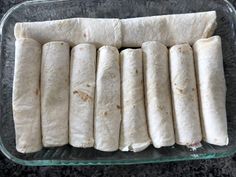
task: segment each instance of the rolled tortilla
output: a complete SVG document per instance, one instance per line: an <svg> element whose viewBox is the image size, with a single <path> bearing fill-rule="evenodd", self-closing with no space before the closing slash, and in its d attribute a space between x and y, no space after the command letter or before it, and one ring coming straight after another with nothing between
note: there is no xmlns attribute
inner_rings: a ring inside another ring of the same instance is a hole
<svg viewBox="0 0 236 177"><path fill-rule="evenodd" d="M39 82L40 78L41 56L41 45L36 41L32 39L17 39L15 43L15 66L13 88L13 96L12 100L13 106L13 114L15 126L16 144L16 148L18 152L25 153L30 153L38 151L42 149L41 135L40 112L40 93Z"/></svg>
<svg viewBox="0 0 236 177"><path fill-rule="evenodd" d="M14 31L15 36L18 40L18 38L30 37L35 39L42 43L42 44L47 42L54 41L64 41L68 42L72 47L80 43L94 43L98 47L105 45L112 45L117 47L121 47L121 36L120 23L119 19L102 19L96 18L98 19L88 18L71 18L73 19L56 20L52 21L34 22L30 22L16 23Z"/></svg>
<svg viewBox="0 0 236 177"><path fill-rule="evenodd" d="M94 128L95 143L94 147L98 150L105 151L115 151L118 149L119 139L120 123L121 119L120 92L120 77L119 58L119 54L118 50L114 47L108 46L104 46L98 50L97 63L97 67L96 90L95 105Z"/></svg>
<svg viewBox="0 0 236 177"><path fill-rule="evenodd" d="M180 45L176 45L170 48L170 73L171 77L172 97L174 120L176 143L182 145L193 146L199 144L202 138L201 131L199 114L198 103L195 74L193 56L192 48L187 44L182 44Z"/></svg>
<svg viewBox="0 0 236 177"><path fill-rule="evenodd" d="M168 57L168 49L163 45L161 43L152 41L153 42L146 42L142 44L143 55L144 65L144 80L146 100L146 107L149 132L154 147L159 148L163 146L170 146L175 143L175 139L173 125L171 100L170 87Z"/></svg>
<svg viewBox="0 0 236 177"><path fill-rule="evenodd" d="M150 143L150 139L148 135L148 132L145 112L144 101L143 83L142 56L142 49L127 49L122 51L120 55L121 59L121 92L122 98L121 102L122 112L122 117L120 137L120 142L119 149L122 151L131 151L138 152L143 150L148 147Z"/></svg>
<svg viewBox="0 0 236 177"><path fill-rule="evenodd" d="M228 144L227 124L226 111L225 102L226 104L226 88L224 74L223 65L223 61L221 43L221 39L218 35L210 38L198 40L194 45L194 51L196 70L198 81L198 85L200 105L200 113L202 120L202 126L203 140L211 144L223 146Z"/></svg>
<svg viewBox="0 0 236 177"><path fill-rule="evenodd" d="M85 148L88 147L93 147L94 143L93 128L93 116L94 100L95 78L96 56L96 47L91 44L79 44L72 49L71 54L71 60L70 91L70 105L69 128L69 141L72 146Z"/></svg>
<svg viewBox="0 0 236 177"><path fill-rule="evenodd" d="M122 20L116 19L104 19L82 18L76 18L60 20L37 22L30 22L16 23L14 33L16 38L24 38L26 37L35 39L42 43L53 41L67 41L72 47L80 43L94 43L97 47L101 47L103 45L111 45L117 47L141 47L142 43L144 42L156 40L168 46L171 46L175 44L186 42L192 44L198 39L211 36L215 30L216 24L216 11L210 11L206 12L183 14L167 15L146 17L123 19Z"/></svg>
<svg viewBox="0 0 236 177"><path fill-rule="evenodd" d="M64 145L68 143L68 110L69 102L69 64L70 48L68 44L64 42L50 42L43 45L42 54L41 77L41 114L42 124L43 146L48 147L60 146Z"/></svg>
<svg viewBox="0 0 236 177"><path fill-rule="evenodd" d="M140 47L143 42L152 41L158 41L162 43L167 46L171 46L176 44L180 44L186 42L192 44L198 39L206 37L210 37L213 33L216 27L216 11L208 11L210 12L190 13L186 14L168 15L157 16L126 19L121 19L122 29L122 47Z"/></svg>

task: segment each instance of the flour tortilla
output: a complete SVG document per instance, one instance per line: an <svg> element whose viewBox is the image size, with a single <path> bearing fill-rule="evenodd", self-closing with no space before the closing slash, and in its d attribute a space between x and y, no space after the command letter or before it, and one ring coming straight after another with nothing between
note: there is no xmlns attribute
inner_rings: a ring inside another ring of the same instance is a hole
<svg viewBox="0 0 236 177"><path fill-rule="evenodd" d="M143 42L152 41L158 41L169 47L176 44L180 44L186 42L192 44L198 39L211 36L213 34L216 27L216 11L208 11L210 12L190 13L186 14L166 15L159 16L145 17L126 19L121 19L122 29L122 47L140 47Z"/></svg>
<svg viewBox="0 0 236 177"><path fill-rule="evenodd" d="M88 147L93 147L94 143L93 128L93 119L94 99L95 79L96 57L96 47L91 44L79 44L72 49L71 54L71 66L70 71L71 69L70 82L70 105L69 128L69 141L72 146L85 148Z"/></svg>
<svg viewBox="0 0 236 177"><path fill-rule="evenodd" d="M120 95L120 75L119 58L119 54L118 50L114 47L108 46L104 46L98 50L97 63L97 69L96 88L95 107L94 126L95 146L94 144L95 149L103 151L116 151L118 148L119 140L119 136L121 116Z"/></svg>
<svg viewBox="0 0 236 177"><path fill-rule="evenodd" d="M111 45L117 47L141 47L142 43L144 42L156 40L168 46L185 42L192 44L198 39L211 36L216 28L216 11L207 11L209 12L204 12L184 14L180 14L156 16L144 17L125 19L112 19L76 18L50 21L36 22L30 22L16 23L14 31L16 39L26 37L35 39L42 43L53 41L67 41L72 47L80 43L94 43L98 47L105 45Z"/></svg>
<svg viewBox="0 0 236 177"><path fill-rule="evenodd" d="M105 45L111 45L115 46L119 48L121 45L121 36L120 23L119 19L102 19L96 18L98 19L88 18L71 18L73 19L56 20L52 21L34 22L30 22L16 23L14 31L15 36L18 40L18 38L28 37L33 38L37 40L43 44L44 43L52 41L63 41L68 42L72 47L80 43L94 43L98 47Z"/></svg>
<svg viewBox="0 0 236 177"><path fill-rule="evenodd" d="M142 54L142 49L127 49L122 51L120 55L121 61L121 88L122 98L121 102L122 110L122 117L120 137L120 142L119 149L122 151L131 151L138 152L143 150L148 147L150 143L150 139L148 135L148 131L145 112L144 99L143 83Z"/></svg>
<svg viewBox="0 0 236 177"><path fill-rule="evenodd" d="M192 48L187 44L183 44L179 45L176 45L170 48L170 73L171 77L172 97L173 108L174 120L176 143L182 145L193 146L199 144L202 138L201 131L199 114L197 93L196 84L194 65Z"/></svg>
<svg viewBox="0 0 236 177"><path fill-rule="evenodd" d="M16 144L16 148L18 152L25 153L30 153L38 151L42 149L41 135L40 112L40 88L39 88L41 56L41 45L37 41L30 39L18 39L15 43L15 66L13 88L13 96L12 100L13 108L13 114L15 126Z"/></svg>
<svg viewBox="0 0 236 177"><path fill-rule="evenodd" d="M46 147L62 146L63 145L68 144L68 116L69 88L69 73L70 49L68 44L64 42L50 42L43 45L42 54L41 79L41 108L42 124L43 146Z"/></svg>
<svg viewBox="0 0 236 177"><path fill-rule="evenodd" d="M170 86L168 58L168 49L162 44L158 42L153 41L151 42L146 42L142 44L143 55L144 67L144 80L146 100L146 108L149 131L149 134L152 140L154 147L159 148L165 146L170 146L175 143L175 139L173 126L171 101Z"/></svg>
<svg viewBox="0 0 236 177"><path fill-rule="evenodd" d="M224 74L223 65L223 61L221 43L221 38L218 36L214 36L210 38L198 40L194 45L194 52L196 68L198 83L199 96L200 104L200 111L202 122L203 140L211 144L223 146L228 144L227 124L226 111L226 106L225 108L226 100L226 88Z"/></svg>

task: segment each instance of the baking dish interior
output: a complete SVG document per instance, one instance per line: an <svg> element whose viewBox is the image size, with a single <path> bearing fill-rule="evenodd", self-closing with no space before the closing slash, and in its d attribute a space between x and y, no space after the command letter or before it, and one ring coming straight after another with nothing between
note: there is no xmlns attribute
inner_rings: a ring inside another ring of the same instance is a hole
<svg viewBox="0 0 236 177"><path fill-rule="evenodd" d="M200 159L204 159L222 157L230 155L236 152L236 63L236 46L235 35L236 13L234 8L229 2L220 0L160 0L156 1L148 0L128 0L110 1L106 0L90 1L83 0L75 1L54 1L33 1L25 2L14 7L8 11L2 19L0 28L1 38L0 52L1 56L0 75L0 146L3 153L9 158L18 163L26 165L89 165L112 164L130 164L172 161L181 160ZM222 42L225 74L227 87L227 100L226 98L229 140L229 145L221 147L203 143L203 146L195 151L179 145L157 149L151 146L144 151L138 153L117 151L110 153L98 151L92 148L86 149L75 148L69 145L57 148L45 148L37 153L25 154L18 153L15 148L15 136L12 112L12 89L14 69L14 44L15 40L13 32L14 26L16 22L52 20L78 17L111 18L125 18L147 16L208 11L216 9L218 26L215 34L222 36Z"/></svg>

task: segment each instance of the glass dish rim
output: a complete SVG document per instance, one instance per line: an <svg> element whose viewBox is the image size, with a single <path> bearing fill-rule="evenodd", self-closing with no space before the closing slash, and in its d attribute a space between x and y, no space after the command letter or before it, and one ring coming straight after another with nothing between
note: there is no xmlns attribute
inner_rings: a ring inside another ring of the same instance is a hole
<svg viewBox="0 0 236 177"><path fill-rule="evenodd" d="M236 152L236 148L233 148L223 153L215 153L203 154L199 154L195 156L194 155L187 157L182 157L174 156L167 159L145 159L139 160L141 159L133 160L77 160L73 161L67 160L24 160L16 157L9 152L5 147L0 136L0 149L3 154L9 159L18 164L29 166L78 166L99 165L120 165L141 164L153 163L172 162L176 161L193 160L210 159L227 157L232 155ZM2 43L2 30L5 23L12 12L22 6L30 4L37 4L51 2L51 3L67 1L65 0L31 0L29 1L22 2L18 4L17 4L12 7L5 13L0 21L0 49L1 49ZM236 10L232 3L227 0L223 0L224 3L232 9L232 10L236 15ZM234 21L236 21L236 19L234 16ZM0 79L2 79L1 76L0 74ZM0 55L2 51L0 50ZM0 61L2 60L0 57Z"/></svg>

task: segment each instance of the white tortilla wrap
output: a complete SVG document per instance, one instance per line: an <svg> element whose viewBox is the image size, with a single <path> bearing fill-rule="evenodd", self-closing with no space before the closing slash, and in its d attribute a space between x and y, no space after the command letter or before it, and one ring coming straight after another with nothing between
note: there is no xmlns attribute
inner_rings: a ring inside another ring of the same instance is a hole
<svg viewBox="0 0 236 177"><path fill-rule="evenodd" d="M216 11L210 11L208 12L204 12L184 14L180 14L156 16L144 17L125 19L108 19L80 18L76 18L60 20L37 22L30 22L16 23L14 33L16 38L24 38L26 37L35 39L42 43L53 41L63 41L68 42L72 47L80 43L94 43L98 47L105 45L111 45L117 47L141 47L142 43L144 42L156 40L168 46L185 42L192 44L198 39L211 36L215 30L216 24Z"/></svg>
<svg viewBox="0 0 236 177"><path fill-rule="evenodd" d="M68 143L68 122L69 114L68 110L69 104L69 71L70 51L70 47L66 42L50 42L43 45L42 54L41 77L41 114L42 124L43 146L48 147L60 146L64 145Z"/></svg>
<svg viewBox="0 0 236 177"><path fill-rule="evenodd" d="M13 96L12 100L13 110L13 114L15 126L16 144L16 148L18 152L24 153L28 153L35 152L41 150L42 146L41 135L40 112L40 91L39 84L40 78L41 56L41 45L37 41L30 39L18 39L15 43L15 66L13 88Z"/></svg>
<svg viewBox="0 0 236 177"><path fill-rule="evenodd" d="M149 134L152 140L154 147L159 148L163 146L170 146L175 143L175 139L173 126L171 101L170 86L168 58L168 49L162 43L151 41L153 42L146 42L142 44L143 55L144 67L144 80L146 100L146 108L149 131Z"/></svg>
<svg viewBox="0 0 236 177"><path fill-rule="evenodd" d="M198 85L200 105L200 113L202 121L203 140L211 144L223 146L228 144L227 124L226 111L226 106L225 108L226 100L226 88L224 74L223 65L223 61L221 43L221 38L218 36L214 36L210 38L198 40L194 45L194 51L196 70L198 81Z"/></svg>
<svg viewBox="0 0 236 177"><path fill-rule="evenodd" d="M145 149L149 146L150 142L150 138L149 138L147 125L145 111L144 101L143 80L142 49L127 49L120 52L121 62L121 93L122 97L121 101L122 113L121 129L120 136L120 142L119 149L122 151L132 151L137 152L141 151Z"/></svg>
<svg viewBox="0 0 236 177"><path fill-rule="evenodd" d="M79 44L72 49L71 54L71 66L70 71L71 69L70 82L70 105L69 128L69 141L72 146L85 148L88 147L93 147L94 143L93 130L93 119L94 99L95 79L96 57L96 47L91 44Z"/></svg>
<svg viewBox="0 0 236 177"><path fill-rule="evenodd" d="M18 38L30 37L35 39L42 43L42 44L47 42L54 41L63 41L68 42L72 47L80 43L94 43L98 47L105 45L112 45L117 47L121 47L121 36L120 23L119 19L102 19L96 18L98 19L90 18L71 18L73 19L56 20L52 21L34 22L30 22L16 23L14 31L15 37Z"/></svg>
<svg viewBox="0 0 236 177"><path fill-rule="evenodd" d="M171 46L176 44L180 44L186 42L192 44L197 40L201 38L208 37L212 35L216 27L216 11L208 11L210 12L205 12L182 14L166 15L149 17L145 17L126 19L121 19L122 29L122 47L140 47L143 42L152 41L158 41L162 43L167 46Z"/></svg>
<svg viewBox="0 0 236 177"><path fill-rule="evenodd" d="M202 138L201 131L199 113L197 92L193 56L192 48L187 44L182 44L180 45L176 45L170 48L170 73L171 77L172 97L173 110L175 131L176 143L181 145L192 146L199 144Z"/></svg>
<svg viewBox="0 0 236 177"><path fill-rule="evenodd" d="M108 46L104 46L98 50L97 63L97 70L95 102L94 130L95 142L94 146L97 150L106 151L115 151L118 149L119 141L119 136L121 116L120 95L120 75L119 58L119 54L118 50L114 47Z"/></svg>

